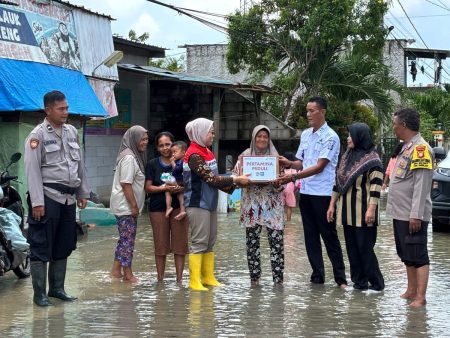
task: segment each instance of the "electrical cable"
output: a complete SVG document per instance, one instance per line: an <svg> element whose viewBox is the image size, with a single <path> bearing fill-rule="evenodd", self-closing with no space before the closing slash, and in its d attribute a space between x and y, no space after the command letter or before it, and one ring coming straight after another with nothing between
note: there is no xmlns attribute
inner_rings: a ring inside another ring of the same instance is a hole
<svg viewBox="0 0 450 338"><path fill-rule="evenodd" d="M450 11L450 9L446 7L444 7L429 0L424 0L428 2L429 2L429 3L434 5L445 10Z"/></svg>
<svg viewBox="0 0 450 338"><path fill-rule="evenodd" d="M401 7L404 13L407 17L410 23L416 32L420 39L428 50L430 50L430 49L425 42L418 31L417 30L411 19L409 17L400 1L401 0L397 0L397 1ZM444 67L443 68L439 59L435 58L436 60L442 68L441 69L446 73L449 75L450 75ZM426 1L430 2L429 0Z"/></svg>

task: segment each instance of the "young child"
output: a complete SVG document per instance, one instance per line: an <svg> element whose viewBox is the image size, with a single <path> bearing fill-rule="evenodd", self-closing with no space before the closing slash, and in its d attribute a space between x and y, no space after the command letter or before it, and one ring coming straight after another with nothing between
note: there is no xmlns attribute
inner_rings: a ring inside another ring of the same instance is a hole
<svg viewBox="0 0 450 338"><path fill-rule="evenodd" d="M172 166L172 170L171 174L161 179L168 185L176 185L183 186L183 160L185 153L187 149L187 144L182 141L177 141L172 144L171 148L172 154L171 162ZM185 193L181 192L176 194L180 205L180 210L179 214L174 218L177 220L182 220L186 215L184 204L184 194ZM166 206L166 217L169 217L173 210L172 206L172 196L171 192L167 191L165 192Z"/></svg>

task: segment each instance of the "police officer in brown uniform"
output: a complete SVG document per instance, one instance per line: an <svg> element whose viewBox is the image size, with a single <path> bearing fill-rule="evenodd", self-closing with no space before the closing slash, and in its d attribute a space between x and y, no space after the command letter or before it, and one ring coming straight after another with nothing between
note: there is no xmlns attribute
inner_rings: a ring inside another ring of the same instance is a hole
<svg viewBox="0 0 450 338"><path fill-rule="evenodd" d="M420 120L419 113L411 109L402 109L394 113L393 128L395 135L404 141L404 145L398 156L392 173L387 205L387 214L393 217L394 231L397 253L406 267L408 283L406 291L400 297L411 300L410 306L417 308L426 304L426 292L429 274L429 260L427 248L427 230L429 221L431 217L431 200L430 195L433 171L433 152L430 146L421 136L419 132Z"/></svg>
<svg viewBox="0 0 450 338"><path fill-rule="evenodd" d="M27 177L29 193L28 198L29 214L28 221L29 225L28 236L31 253L31 271L34 294L33 299L38 306L48 306L52 305L46 293L47 267L49 261L48 277L49 281L48 296L58 298L65 301L71 301L77 299L66 294L64 286L67 262L67 258L76 247L76 201L79 208L85 208L89 195L89 191L86 180L85 169L80 147L76 128L66 123L68 116L68 106L65 95L58 91L52 91L44 95L44 104L46 115L44 122L35 127L25 141L25 168Z"/></svg>

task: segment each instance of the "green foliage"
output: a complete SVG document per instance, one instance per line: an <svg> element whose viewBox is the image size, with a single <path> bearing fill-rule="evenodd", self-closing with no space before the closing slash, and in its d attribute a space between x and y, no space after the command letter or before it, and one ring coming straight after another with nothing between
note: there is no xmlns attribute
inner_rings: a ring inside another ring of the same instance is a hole
<svg viewBox="0 0 450 338"><path fill-rule="evenodd" d="M383 26L383 17L387 10L387 5L384 1L374 0L311 0L307 1L289 0L262 0L246 13L237 12L229 17L229 42L227 54L227 65L232 74L246 68L250 74L271 75L273 79L273 87L281 94L281 98L268 98L264 100L265 107L282 119L290 121L294 126L302 125L305 121L300 119L297 124L292 115L300 117L298 113L304 97L320 94L332 100L349 102L351 105L360 100L372 100L381 116L387 116L393 104L387 90L399 90L400 86L388 76L387 70L381 62L382 49L387 31Z"/></svg>
<svg viewBox="0 0 450 338"><path fill-rule="evenodd" d="M173 57L167 57L163 59L149 59L148 64L150 66L169 70L175 72L181 72L185 70L185 62L184 55L181 55L181 56L177 58Z"/></svg>
<svg viewBox="0 0 450 338"><path fill-rule="evenodd" d="M379 121L372 108L363 104L340 100L332 99L328 101L328 106L326 118L328 123L338 134L340 138L342 146L346 147L346 140L348 135L347 126L355 122L365 122L370 128L375 141L378 139ZM290 125L297 129L303 129L308 128L305 109L307 102L307 97L301 100L298 100L290 121Z"/></svg>
<svg viewBox="0 0 450 338"><path fill-rule="evenodd" d="M137 42L144 43L148 40L150 36L148 32L144 32L144 33L138 36L136 32L135 31L131 29L128 34L128 38L133 41Z"/></svg>
<svg viewBox="0 0 450 338"><path fill-rule="evenodd" d="M450 131L450 94L445 90L438 88L434 88L421 92L414 92L412 91L408 92L407 97L409 104L420 112L421 118L421 133L428 140L432 140L431 131L436 129L439 122L447 133L445 135L447 139Z"/></svg>
<svg viewBox="0 0 450 338"><path fill-rule="evenodd" d="M429 142L433 140L433 138L432 131L436 129L436 119L428 112L419 110L420 116L420 132L423 138Z"/></svg>

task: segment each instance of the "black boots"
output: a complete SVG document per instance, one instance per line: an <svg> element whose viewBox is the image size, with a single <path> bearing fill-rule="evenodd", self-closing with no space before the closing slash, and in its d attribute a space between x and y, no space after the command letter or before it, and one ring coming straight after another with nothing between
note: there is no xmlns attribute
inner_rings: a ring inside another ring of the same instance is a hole
<svg viewBox="0 0 450 338"><path fill-rule="evenodd" d="M73 297L67 294L64 289L65 275L66 275L67 259L60 260L49 262L49 289L48 296L51 297L58 298L64 301L73 301L77 299L77 297Z"/></svg>
<svg viewBox="0 0 450 338"><path fill-rule="evenodd" d="M67 295L64 289L65 276L66 274L67 259L63 260L54 261L49 263L48 275L49 279L49 291L47 296L46 292L47 270L47 262L37 261L32 261L30 266L31 270L32 282L34 293L33 300L36 305L44 307L53 305L50 301L48 297L51 297L58 298L64 301L72 301L78 298Z"/></svg>
<svg viewBox="0 0 450 338"><path fill-rule="evenodd" d="M35 304L42 307L54 305L50 301L46 294L47 265L47 262L37 261L31 261L30 267L32 279L32 283L34 292L33 300Z"/></svg>

